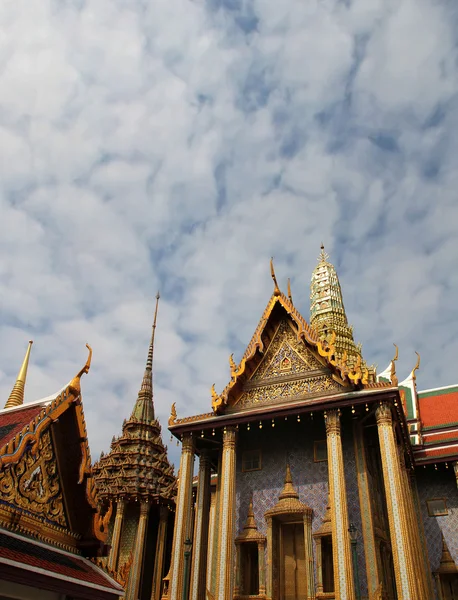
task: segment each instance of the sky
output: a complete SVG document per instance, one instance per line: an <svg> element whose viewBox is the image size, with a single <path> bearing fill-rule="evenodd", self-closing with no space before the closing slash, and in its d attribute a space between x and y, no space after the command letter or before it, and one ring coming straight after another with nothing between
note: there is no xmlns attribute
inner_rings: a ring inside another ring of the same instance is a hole
<svg viewBox="0 0 458 600"><path fill-rule="evenodd" d="M408 376L420 351L419 389L458 384L455 362L458 350L458 6L451 0L2 0L0 8L0 391L6 402L30 339L34 339L26 389L26 402L53 394L70 380L86 361L86 341L93 347L93 365L81 384L92 459L107 449L134 405L144 370L157 290L161 290L154 360L154 403L172 461L178 462L180 449L168 441L167 420L174 401L179 417L211 411L210 385L221 391L229 379L229 354L239 360L272 293L269 259L274 256L277 279L284 292L290 276L294 303L308 320L310 277L323 242L339 275L348 317L367 362L384 370L399 344L398 378Z"/></svg>

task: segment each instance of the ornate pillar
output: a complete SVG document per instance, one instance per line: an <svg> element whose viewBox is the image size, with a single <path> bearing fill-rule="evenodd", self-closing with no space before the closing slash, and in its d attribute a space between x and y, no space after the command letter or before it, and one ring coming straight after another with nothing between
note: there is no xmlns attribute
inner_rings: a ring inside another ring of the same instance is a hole
<svg viewBox="0 0 458 600"><path fill-rule="evenodd" d="M214 544L215 534L214 536L215 525L216 499L216 493L211 493L210 508L208 539L207 569L206 582L207 589L211 589L211 581L213 564Z"/></svg>
<svg viewBox="0 0 458 600"><path fill-rule="evenodd" d="M361 510L362 528L369 597L374 594L379 586L381 580L378 568L375 534L375 529L372 510L371 493L368 478L368 472L365 453L363 431L361 425L356 421L353 428L358 488L359 498Z"/></svg>
<svg viewBox="0 0 458 600"><path fill-rule="evenodd" d="M117 502L116 514L112 537L111 550L109 558L108 565L109 569L116 571L118 561L122 528L125 506L124 500L121 497Z"/></svg>
<svg viewBox="0 0 458 600"><path fill-rule="evenodd" d="M154 566L153 575L151 600L159 600L161 596L161 585L163 577L164 562L166 546L167 523L168 519L169 510L167 506L161 505L159 508L159 521Z"/></svg>
<svg viewBox="0 0 458 600"><path fill-rule="evenodd" d="M267 525L267 562L266 566L267 570L266 585L266 595L268 599L272 599L273 573L273 520L271 516L266 519Z"/></svg>
<svg viewBox="0 0 458 600"><path fill-rule="evenodd" d="M317 565L316 569L317 577L317 585L316 590L317 594L323 594L323 585L322 562L322 537L315 537L316 549L316 553Z"/></svg>
<svg viewBox="0 0 458 600"><path fill-rule="evenodd" d="M264 596L266 595L266 588L265 565L265 558L266 542L261 540L258 544L258 562L259 584L259 595Z"/></svg>
<svg viewBox="0 0 458 600"><path fill-rule="evenodd" d="M137 600L139 596L143 562L143 557L147 530L148 516L150 508L150 504L147 502L141 502L140 509L140 517L138 525L133 556L125 598L125 600Z"/></svg>
<svg viewBox="0 0 458 600"><path fill-rule="evenodd" d="M304 515L304 523L305 555L307 574L307 600L315 600L316 597L315 592L315 583L314 570L313 555L312 532L312 510L308 510Z"/></svg>
<svg viewBox="0 0 458 600"><path fill-rule="evenodd" d="M456 461L452 463L453 465L456 481L457 487L458 489L458 461Z"/></svg>
<svg viewBox="0 0 458 600"><path fill-rule="evenodd" d="M389 525L392 548L398 600L416 600L418 596L414 579L411 549L409 538L409 529L407 525L406 507L402 489L401 467L397 450L390 406L386 403L382 403L377 409L375 414L377 423L381 455L384 484L387 503Z"/></svg>
<svg viewBox="0 0 458 600"><path fill-rule="evenodd" d="M182 451L180 465L180 471L174 532L170 574L171 587L169 596L171 600L182 600L183 577L184 565L184 543L191 530L192 498L192 485L194 462L194 441L191 434L184 434L182 441Z"/></svg>
<svg viewBox="0 0 458 600"><path fill-rule="evenodd" d="M214 530L213 534L211 562L212 562L211 579L208 588L210 588L212 596L216 596L216 588L217 572L220 531L220 501L221 495L222 473L222 450L218 456L217 479L215 498L215 509Z"/></svg>
<svg viewBox="0 0 458 600"><path fill-rule="evenodd" d="M329 483L331 504L331 516L333 547L334 576L336 600L354 600L355 596L349 527L343 458L339 411L332 410L325 413L327 439Z"/></svg>
<svg viewBox="0 0 458 600"><path fill-rule="evenodd" d="M191 600L206 600L206 576L208 539L210 503L210 485L211 471L210 458L207 451L203 450L200 455L198 481L196 514L192 568L191 591L190 596Z"/></svg>
<svg viewBox="0 0 458 600"><path fill-rule="evenodd" d="M216 600L232 600L234 579L234 553L235 499L236 451L236 430L232 427L228 427L224 430L223 437L222 466L221 473L221 495L219 509L220 514L219 525L219 547L217 569L216 592L215 596Z"/></svg>

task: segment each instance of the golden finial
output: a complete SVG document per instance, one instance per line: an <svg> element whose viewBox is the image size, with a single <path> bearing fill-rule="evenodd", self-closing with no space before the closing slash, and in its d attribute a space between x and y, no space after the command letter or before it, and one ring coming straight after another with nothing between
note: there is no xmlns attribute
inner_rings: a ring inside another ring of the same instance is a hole
<svg viewBox="0 0 458 600"><path fill-rule="evenodd" d="M270 264L271 275L274 283L275 288L274 289L274 295L279 296L281 292L280 291L275 274L273 263L273 257L271 257Z"/></svg>
<svg viewBox="0 0 458 600"><path fill-rule="evenodd" d="M288 282L287 287L288 297L291 303L292 305L293 303L292 295L291 291L291 287L290 278L288 278Z"/></svg>
<svg viewBox="0 0 458 600"><path fill-rule="evenodd" d="M31 348L33 341L29 341L29 343L23 363L18 374L16 382L6 403L4 408L9 408L22 405L24 401L24 391Z"/></svg>
<svg viewBox="0 0 458 600"><path fill-rule="evenodd" d="M88 357L85 364L79 372L73 379L69 385L69 386L74 394L77 395L80 393L80 379L82 375L88 373L91 365L92 357L92 348L86 342L86 347L89 352Z"/></svg>
<svg viewBox="0 0 458 600"><path fill-rule="evenodd" d="M244 526L245 531L246 530L251 529L257 529L255 521L253 506L253 496L251 493L249 505L246 522Z"/></svg>
<svg viewBox="0 0 458 600"><path fill-rule="evenodd" d="M174 402L171 407L171 413L168 421L168 425L170 426L174 424L175 424L176 420L177 420L176 403Z"/></svg>
<svg viewBox="0 0 458 600"><path fill-rule="evenodd" d="M318 258L318 262L328 262L326 261L330 258L328 253L325 251L323 242L322 244L321 242L321 250Z"/></svg>
<svg viewBox="0 0 458 600"><path fill-rule="evenodd" d="M298 498L298 494L293 485L291 471L289 463L287 463L286 468L286 472L285 476L284 487L279 497L280 500L287 498Z"/></svg>
<svg viewBox="0 0 458 600"><path fill-rule="evenodd" d="M396 373L395 363L398 359L399 354L398 347L396 344L392 344L396 347L395 355L391 362L391 372L390 377L392 385L398 386L398 379Z"/></svg>
<svg viewBox="0 0 458 600"><path fill-rule="evenodd" d="M237 365L235 363L233 359L233 355L232 353L229 357L229 362L231 371L231 375L235 373L237 369Z"/></svg>
<svg viewBox="0 0 458 600"><path fill-rule="evenodd" d="M417 352L415 352L417 356L417 361L415 366L413 370L412 371L412 377L414 381L416 381L416 377L415 372L419 369L420 365L420 354Z"/></svg>
<svg viewBox="0 0 458 600"><path fill-rule="evenodd" d="M153 357L154 347L155 332L157 321L158 305L160 297L159 290L156 295L156 303L153 323L152 330L152 334L148 354L146 366L147 369L152 370Z"/></svg>

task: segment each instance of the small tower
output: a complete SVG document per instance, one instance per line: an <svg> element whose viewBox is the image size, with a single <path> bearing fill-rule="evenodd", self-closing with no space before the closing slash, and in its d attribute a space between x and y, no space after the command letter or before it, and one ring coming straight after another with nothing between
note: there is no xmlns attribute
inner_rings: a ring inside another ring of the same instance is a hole
<svg viewBox="0 0 458 600"><path fill-rule="evenodd" d="M112 440L110 452L102 456L93 468L99 496L106 503L116 503L116 515L110 524L111 548L108 560L108 567L115 572L130 565L125 600L156 600L160 598L162 580L167 568L168 542L171 538L176 492L176 479L161 437L161 427L154 415L152 367L159 295L158 293L151 338L143 380L130 418L123 423L121 436Z"/></svg>
<svg viewBox="0 0 458 600"><path fill-rule="evenodd" d="M361 347L354 343L352 327L348 324L339 280L335 268L329 261L329 256L321 244L321 250L318 260L318 264L312 273L311 282L311 293L310 297L311 303L311 325L317 332L321 340L329 341L334 331L336 335L335 346L337 358L341 359L346 351L348 365L352 366L361 354Z"/></svg>
<svg viewBox="0 0 458 600"><path fill-rule="evenodd" d="M34 341L29 341L29 342L25 357L17 377L15 384L7 401L4 408L10 408L22 405L24 401L24 395L29 359L32 345Z"/></svg>

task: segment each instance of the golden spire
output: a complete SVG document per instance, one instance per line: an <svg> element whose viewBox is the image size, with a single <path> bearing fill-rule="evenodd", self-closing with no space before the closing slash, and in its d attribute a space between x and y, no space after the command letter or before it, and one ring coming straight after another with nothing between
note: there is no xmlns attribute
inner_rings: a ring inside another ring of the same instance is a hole
<svg viewBox="0 0 458 600"><path fill-rule="evenodd" d="M443 534L442 535L442 553L439 567L437 572L442 573L457 573L458 570L453 559L451 555Z"/></svg>
<svg viewBox="0 0 458 600"><path fill-rule="evenodd" d="M398 347L396 344L392 344L396 347L395 355L391 362L391 370L390 377L392 385L398 386L398 379L396 374L396 370L395 363L398 359L399 354Z"/></svg>
<svg viewBox="0 0 458 600"><path fill-rule="evenodd" d="M255 520L254 516L253 503L253 497L251 494L249 505L247 517L244 527L245 530L252 529L256 530L257 529Z"/></svg>
<svg viewBox="0 0 458 600"><path fill-rule="evenodd" d="M298 494L293 485L291 472L289 463L287 463L284 487L279 497L279 500L290 498L298 499Z"/></svg>
<svg viewBox="0 0 458 600"><path fill-rule="evenodd" d="M9 408L22 405L24 401L24 391L31 348L33 341L29 341L29 343L23 363L18 374L16 382L6 403L4 408Z"/></svg>
<svg viewBox="0 0 458 600"><path fill-rule="evenodd" d="M310 289L310 315L310 324L316 331L321 341L327 343L332 332L336 332L335 350L336 358L341 359L346 350L348 365L351 369L356 362L358 356L361 356L361 351L354 341L352 329L348 323L343 301L342 293L338 276L334 266L329 261L329 256L326 252L322 243L318 263L312 274Z"/></svg>
<svg viewBox="0 0 458 600"><path fill-rule="evenodd" d="M281 292L280 291L277 281L274 269L273 262L273 257L271 257L270 264L271 275L274 283L274 295L279 296Z"/></svg>
<svg viewBox="0 0 458 600"><path fill-rule="evenodd" d="M156 293L156 303L150 342L145 369L141 386L135 406L133 411L132 416L141 421L148 422L152 421L155 417L154 413L153 396L153 378L152 374L154 347L155 333L157 322L158 307L160 296L159 292Z"/></svg>

